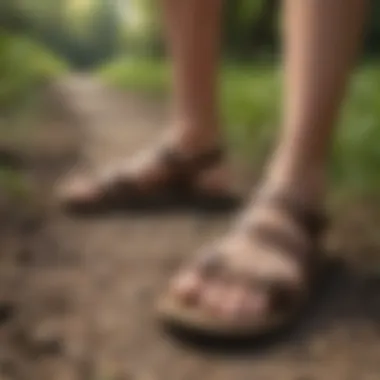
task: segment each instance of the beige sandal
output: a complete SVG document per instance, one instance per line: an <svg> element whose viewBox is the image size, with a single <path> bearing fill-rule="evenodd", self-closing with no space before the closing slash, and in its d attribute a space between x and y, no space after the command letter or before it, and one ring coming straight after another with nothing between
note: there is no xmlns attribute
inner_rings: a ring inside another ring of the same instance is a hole
<svg viewBox="0 0 380 380"><path fill-rule="evenodd" d="M294 283L275 276L251 274L252 269L244 270L237 276L237 281L250 284L256 292L261 291L264 297L269 297L269 309L261 315L251 315L246 318L225 319L210 312L193 302L186 302L168 291L158 302L158 319L166 325L199 334L225 338L233 338L252 337L273 332L293 322L298 314L302 311L310 297L325 263L319 251L320 240L326 221L319 214L305 208L297 201L289 197L275 196L268 197L264 200L268 205L290 217L298 228L303 231L308 242L308 249L301 252L299 242L279 228L270 225L257 227L253 231L255 239L259 239L269 247L279 247L285 254L287 260L294 260L302 269L298 269L303 275L303 283ZM209 258L206 250L206 255L201 255L202 262L198 263L202 274L206 279L210 279L229 271L231 275L231 266L226 261L222 251L212 252L208 250ZM241 233L250 235L249 231L242 230L242 226L237 226Z"/></svg>
<svg viewBox="0 0 380 380"><path fill-rule="evenodd" d="M91 181L91 187L96 196L88 197L75 197L64 191L60 198L60 204L69 211L80 212L100 212L124 209L131 210L140 210L182 208L198 208L216 211L223 211L237 207L240 200L238 196L231 191L227 190L210 191L196 187L197 178L205 171L213 168L220 164L224 158L223 150L219 148L212 149L190 158L184 158L180 153L169 147L165 147L157 151L157 158L165 168L167 174L164 179L153 183L147 188L142 185L139 180L120 173L108 174L107 176L95 175L86 177Z"/></svg>

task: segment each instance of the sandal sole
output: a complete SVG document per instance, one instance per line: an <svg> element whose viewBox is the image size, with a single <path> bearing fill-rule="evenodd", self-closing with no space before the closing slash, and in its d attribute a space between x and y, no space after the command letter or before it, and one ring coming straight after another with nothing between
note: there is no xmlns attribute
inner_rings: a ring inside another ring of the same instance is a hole
<svg viewBox="0 0 380 380"><path fill-rule="evenodd" d="M240 198L232 196L220 197L221 198L206 196L189 196L167 195L167 196L140 198L116 201L91 203L77 202L68 202L61 205L66 212L74 214L91 215L112 213L119 212L158 212L195 210L195 211L216 213L233 211L240 207L242 202Z"/></svg>
<svg viewBox="0 0 380 380"><path fill-rule="evenodd" d="M336 260L324 259L312 281L304 295L299 301L299 306L295 308L290 312L270 317L267 315L260 320L232 323L208 316L200 310L190 306L185 306L174 300L169 296L165 296L158 301L156 306L157 320L160 325L171 335L177 336L186 340L196 340L203 339L209 343L213 341L233 342L250 341L273 336L294 325L316 298L321 297L322 289L331 275L337 268L339 264Z"/></svg>

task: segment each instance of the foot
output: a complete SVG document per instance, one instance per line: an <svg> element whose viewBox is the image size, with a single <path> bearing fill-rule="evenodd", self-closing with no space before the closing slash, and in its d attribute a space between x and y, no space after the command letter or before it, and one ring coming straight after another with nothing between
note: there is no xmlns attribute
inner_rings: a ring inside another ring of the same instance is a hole
<svg viewBox="0 0 380 380"><path fill-rule="evenodd" d="M291 197L274 195L259 197L251 204L226 236L211 246L201 250L198 258L184 268L173 280L169 287L168 298L176 304L177 311L167 311L166 318L178 322L178 316L185 324L187 316L193 313L198 315L197 321L210 329L213 324L240 328L247 327L264 329L273 318L285 318L303 305L301 301L309 289L314 270L317 269L317 259L318 239L322 222L316 212L317 206L308 205L306 207ZM189 318L190 324L194 323L194 318ZM185 326L197 328L202 326Z"/></svg>
<svg viewBox="0 0 380 380"><path fill-rule="evenodd" d="M140 153L120 165L114 165L101 172L82 174L64 181L58 185L58 197L61 204L68 205L89 206L101 203L117 203L125 201L133 195L149 197L172 187L186 191L192 189L212 195L232 194L229 175L227 165L220 149L214 148L186 150L175 144L164 143Z"/></svg>

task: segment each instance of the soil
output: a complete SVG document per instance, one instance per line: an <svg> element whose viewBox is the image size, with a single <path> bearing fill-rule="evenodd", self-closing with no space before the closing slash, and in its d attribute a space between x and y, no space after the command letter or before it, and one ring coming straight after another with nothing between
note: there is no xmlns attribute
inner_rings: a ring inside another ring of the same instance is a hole
<svg viewBox="0 0 380 380"><path fill-rule="evenodd" d="M191 213L173 213L166 215L136 215L118 214L94 218L74 218L64 214L55 206L53 192L55 181L78 162L99 166L132 153L154 138L166 120L165 104L110 90L90 78L72 77L54 86L48 91L45 120L17 146L7 147L19 158L11 161L7 152L7 165L14 166L30 183L31 193L27 202L14 202L0 191L0 380L191 380L200 379L215 380L244 379L271 380L378 380L380 376L380 243L378 231L380 224L380 208L364 201L334 212L328 247L332 255L342 260L342 265L335 269L309 311L294 328L266 342L253 342L243 346L220 343L213 347L206 342L190 343L167 334L156 323L153 310L154 300L179 263L203 242L226 229L230 216L214 216Z"/></svg>

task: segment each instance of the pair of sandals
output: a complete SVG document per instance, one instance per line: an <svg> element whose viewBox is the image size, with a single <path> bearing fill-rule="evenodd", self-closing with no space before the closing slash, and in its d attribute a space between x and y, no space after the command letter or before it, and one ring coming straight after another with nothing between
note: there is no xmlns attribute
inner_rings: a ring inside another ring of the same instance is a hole
<svg viewBox="0 0 380 380"><path fill-rule="evenodd" d="M308 301L324 262L318 251L321 235L325 226L324 218L318 213L306 207L288 194L265 194L254 200L264 218L256 222L243 215L226 239L202 250L198 258L185 265L168 289L158 301L157 309L159 319L166 324L203 334L231 338L261 335L272 332L292 322ZM155 158L164 170L163 174L147 183L134 176L121 173L104 176L91 176L81 179L86 182L87 192L64 191L60 199L63 206L74 212L91 212L125 208L130 209L146 209L159 206L168 207L170 203L177 205L192 205L222 210L236 206L238 201L235 195L228 191L212 191L196 186L201 175L223 163L224 157L222 149L213 149L193 157L185 157L173 149L167 147L155 153ZM277 223L264 215L279 215L291 229L284 227L284 223Z"/></svg>

